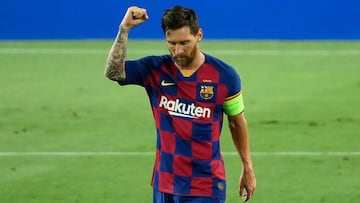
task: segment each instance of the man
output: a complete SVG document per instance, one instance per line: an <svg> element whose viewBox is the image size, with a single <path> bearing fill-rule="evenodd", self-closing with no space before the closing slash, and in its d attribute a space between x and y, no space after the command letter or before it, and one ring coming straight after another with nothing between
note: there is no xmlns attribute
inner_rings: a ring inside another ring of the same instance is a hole
<svg viewBox="0 0 360 203"><path fill-rule="evenodd" d="M129 30L147 20L148 16L145 9L137 7L129 7L120 25L118 34L108 56L105 74L110 80L117 81L120 85L135 84L145 88L150 100L157 131L157 142L156 157L152 180L154 191L153 203L175 203L192 202L221 203L225 202L226 188L224 163L220 151L219 141L224 112L228 117L230 130L236 148L240 156L243 168L240 178L239 192L245 202L252 197L256 186L256 182L250 155L248 130L244 114L244 107L239 76L233 68L216 58L201 52L199 46L202 36L202 31L199 27L197 15L192 9L176 6L165 11L162 17L162 27L170 55L156 56L149 56L136 60L126 60L126 53Z"/></svg>

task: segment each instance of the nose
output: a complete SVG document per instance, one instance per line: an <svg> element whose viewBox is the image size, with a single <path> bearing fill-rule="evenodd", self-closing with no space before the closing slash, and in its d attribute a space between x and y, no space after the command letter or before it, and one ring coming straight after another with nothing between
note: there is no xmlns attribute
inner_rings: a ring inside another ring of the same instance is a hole
<svg viewBox="0 0 360 203"><path fill-rule="evenodd" d="M179 44L176 44L175 47L175 55L181 55L184 51L183 46Z"/></svg>

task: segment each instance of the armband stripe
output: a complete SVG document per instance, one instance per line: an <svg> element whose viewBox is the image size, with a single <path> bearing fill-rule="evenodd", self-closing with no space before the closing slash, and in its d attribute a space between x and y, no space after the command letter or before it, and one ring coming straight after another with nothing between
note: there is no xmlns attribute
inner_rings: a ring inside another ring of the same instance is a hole
<svg viewBox="0 0 360 203"><path fill-rule="evenodd" d="M233 99L234 98L239 97L237 96L241 95L241 92L238 93L232 96L226 98L225 101L228 101Z"/></svg>

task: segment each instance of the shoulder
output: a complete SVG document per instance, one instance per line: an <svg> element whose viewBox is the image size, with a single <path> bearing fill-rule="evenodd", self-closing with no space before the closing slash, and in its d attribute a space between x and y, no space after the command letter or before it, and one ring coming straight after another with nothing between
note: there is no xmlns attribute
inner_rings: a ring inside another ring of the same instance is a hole
<svg viewBox="0 0 360 203"><path fill-rule="evenodd" d="M168 63L172 61L170 60L172 60L170 55L162 55L158 56L150 55L152 56L148 56L138 59L138 61L142 61L141 62L154 65L159 64Z"/></svg>
<svg viewBox="0 0 360 203"><path fill-rule="evenodd" d="M222 60L213 56L206 54L205 55L205 63L206 63L210 65L216 69L220 74L227 78L231 77L233 76L238 77L238 74L235 68Z"/></svg>
<svg viewBox="0 0 360 203"><path fill-rule="evenodd" d="M144 70L149 69L147 70L153 69L157 69L161 68L164 64L170 64L171 60L172 60L170 55L164 55L158 56L150 55L152 56L147 56L137 59L130 59L126 60L126 65L127 69L140 69Z"/></svg>

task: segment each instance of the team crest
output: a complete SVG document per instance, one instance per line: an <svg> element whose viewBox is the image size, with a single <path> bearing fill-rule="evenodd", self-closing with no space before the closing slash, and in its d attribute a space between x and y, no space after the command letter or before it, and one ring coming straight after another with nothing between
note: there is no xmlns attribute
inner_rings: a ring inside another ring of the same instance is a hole
<svg viewBox="0 0 360 203"><path fill-rule="evenodd" d="M200 94L201 98L206 99L204 100L208 100L211 99L214 95L214 87L212 86L201 86L200 90Z"/></svg>

